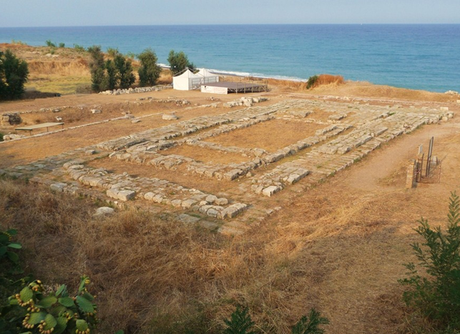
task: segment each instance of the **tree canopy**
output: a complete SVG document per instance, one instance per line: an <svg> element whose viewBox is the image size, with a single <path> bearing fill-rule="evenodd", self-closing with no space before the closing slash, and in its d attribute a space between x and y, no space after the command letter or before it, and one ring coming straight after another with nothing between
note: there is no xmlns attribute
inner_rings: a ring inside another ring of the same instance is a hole
<svg viewBox="0 0 460 334"><path fill-rule="evenodd" d="M20 98L24 92L24 86L28 79L28 65L26 61L16 57L11 50L7 49L4 53L0 51L0 100L11 100Z"/></svg>
<svg viewBox="0 0 460 334"><path fill-rule="evenodd" d="M138 71L140 82L140 86L151 86L155 85L159 77L161 72L161 68L157 64L157 57L154 51L150 48L145 50L140 54L138 56L139 61L140 59L141 65Z"/></svg>
<svg viewBox="0 0 460 334"><path fill-rule="evenodd" d="M176 53L174 50L171 50L168 57L168 61L170 65L170 69L173 75L175 75L182 72L183 71L187 68L189 68L193 72L195 68L194 64L189 61L187 55L183 52L181 51Z"/></svg>

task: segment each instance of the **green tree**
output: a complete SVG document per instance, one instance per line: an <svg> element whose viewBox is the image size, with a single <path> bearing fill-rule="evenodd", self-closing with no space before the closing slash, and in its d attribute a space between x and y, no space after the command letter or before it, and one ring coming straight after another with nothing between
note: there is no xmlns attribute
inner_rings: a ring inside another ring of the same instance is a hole
<svg viewBox="0 0 460 334"><path fill-rule="evenodd" d="M21 98L24 93L24 85L27 81L29 72L27 62L16 57L11 50L7 49L4 53L0 51L0 100L8 100Z"/></svg>
<svg viewBox="0 0 460 334"><path fill-rule="evenodd" d="M147 49L137 56L140 61L141 65L138 71L140 82L140 86L151 86L155 85L159 77L161 72L161 68L157 64L157 57L155 53L152 49Z"/></svg>
<svg viewBox="0 0 460 334"><path fill-rule="evenodd" d="M133 73L133 69L131 60L127 59L121 53L117 53L114 59L114 63L117 71L117 81L119 84L120 88L124 89L128 88L135 82L135 78Z"/></svg>
<svg viewBox="0 0 460 334"><path fill-rule="evenodd" d="M105 79L105 71L104 73L105 66L104 57L102 52L100 46L93 46L88 48L88 52L90 53L91 59L89 64L90 68L92 85L92 90L97 93L103 89L103 83Z"/></svg>
<svg viewBox="0 0 460 334"><path fill-rule="evenodd" d="M187 68L188 68L192 71L196 70L194 64L189 61L188 58L185 53L181 51L177 53L173 50L171 50L168 57L168 60L170 67L171 72L175 75L183 71Z"/></svg>
<svg viewBox="0 0 460 334"><path fill-rule="evenodd" d="M116 88L117 82L117 69L116 69L114 61L109 59L105 63L106 74L104 77L103 83L102 85L102 89L107 90L107 89L112 90Z"/></svg>
<svg viewBox="0 0 460 334"><path fill-rule="evenodd" d="M420 274L414 262L405 265L409 272L409 277L399 281L404 285L409 286L409 290L404 292L403 298L407 305L412 307L423 316L430 320L434 327L441 329L460 330L460 225L460 203L459 198L454 191L450 198L447 229L444 233L440 227L432 228L426 219L419 220L420 226L414 230L425 240L422 244L416 243L411 245L418 260L418 265L423 270Z"/></svg>

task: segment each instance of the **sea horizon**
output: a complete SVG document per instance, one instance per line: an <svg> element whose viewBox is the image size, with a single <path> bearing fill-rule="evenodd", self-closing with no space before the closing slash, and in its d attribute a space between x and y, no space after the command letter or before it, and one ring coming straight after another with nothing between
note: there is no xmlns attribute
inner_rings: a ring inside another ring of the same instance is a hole
<svg viewBox="0 0 460 334"><path fill-rule="evenodd" d="M115 48L125 54L137 54L150 47L157 53L159 63L167 65L167 56L170 50L183 51L196 66L226 74L293 80L306 80L311 76L324 73L344 76L345 80L362 81L405 88L442 92L450 90L460 91L460 58L456 47L460 39L460 23L353 23L313 24L292 23L288 24L221 24L133 25L71 26L30 27L0 27L0 43L22 42L32 46L45 46L47 39L57 44L64 43L67 47L100 45L102 49Z"/></svg>

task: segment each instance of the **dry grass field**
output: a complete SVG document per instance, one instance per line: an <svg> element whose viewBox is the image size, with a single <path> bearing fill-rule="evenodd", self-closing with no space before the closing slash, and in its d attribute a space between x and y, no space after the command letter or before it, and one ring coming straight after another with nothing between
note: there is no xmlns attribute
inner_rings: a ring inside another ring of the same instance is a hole
<svg viewBox="0 0 460 334"><path fill-rule="evenodd" d="M186 163L171 169L101 156L85 163L85 167L94 169L105 168L112 174L161 179L212 194L224 194L250 204L250 208L235 219L224 220L224 225L234 226L240 233L220 233L203 225L180 222L176 216L184 211L171 205L161 205L136 199L135 204L118 207L112 216L93 216L96 209L107 204L102 196L82 196L50 191L49 184L33 182L33 178L12 180L7 177L0 181L0 224L2 228L16 228L19 232L18 239L23 245L21 256L27 271L48 284L64 283L74 288L81 274L90 275L101 320L99 333L113 333L120 328L129 333L221 333L224 318L228 318L238 304L247 305L260 333L290 333L290 328L313 307L330 320L325 333L422 333L423 320L413 316L402 302L402 288L397 280L405 277L406 271L403 264L415 260L410 244L420 240L414 229L421 215L435 225L445 225L449 193L460 188L458 169L460 165L460 119L456 116L448 121L423 126L387 142L347 168L311 185L308 177L269 197L254 194L250 189L250 174L233 180L220 180L189 173ZM213 102L202 93L165 90L159 92L113 96L74 94L44 99L0 103L0 113L30 111L21 115L25 124L36 124L52 121L56 114L38 111L42 108L66 107L58 114L64 119L66 131L0 143L0 169L9 170L81 148L143 132L193 122L200 117L218 117L247 109L223 107L223 103L239 99L242 95L220 96L218 107L205 107ZM323 104L311 109L313 113L301 120L280 116L249 126L203 139L203 143L246 149L257 147L272 153L326 128L332 109L352 104L365 110L388 105L414 106L418 110L447 108L456 114L460 109L455 96L349 82L321 86L306 92L301 83L270 82L270 92L253 95L266 97L270 100L259 105L265 108L287 101ZM434 154L442 160L441 182L419 184L415 189L405 189L407 161L414 158L421 143L426 151L429 139L435 136ZM157 152L161 156L185 156L199 163L240 164L254 158L230 151L224 154L214 148L178 144ZM252 179L272 173L286 162L297 162L297 154L254 170ZM37 174L70 183L68 177L57 167L54 171L37 170ZM71 127L117 118L128 111L142 122L136 124L125 118L77 128ZM347 119L357 123L361 117L360 110L350 108ZM175 112L179 121L164 121L161 116ZM14 127L2 126L0 133L14 132ZM100 114L92 114L86 111L97 107L104 111ZM210 223L223 224L218 218L205 217ZM80 186L89 192L97 193L96 188ZM188 100L190 105L177 105L179 100ZM195 133L204 137L208 128ZM74 69L67 79L77 72L77 64ZM152 102L145 102L148 96L153 96ZM191 216L203 216L186 211Z"/></svg>

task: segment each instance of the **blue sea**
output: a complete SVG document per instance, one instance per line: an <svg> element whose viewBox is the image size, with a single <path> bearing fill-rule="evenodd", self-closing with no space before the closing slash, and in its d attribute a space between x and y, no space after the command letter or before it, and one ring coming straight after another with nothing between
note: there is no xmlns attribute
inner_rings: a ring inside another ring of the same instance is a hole
<svg viewBox="0 0 460 334"><path fill-rule="evenodd" d="M325 73L345 76L345 80L366 81L399 87L440 92L451 90L460 91L460 25L189 25L168 26L110 26L86 27L0 28L0 42L20 41L30 45L43 46L48 39L57 44L62 43L69 47L80 45L86 47L99 44L103 49L116 48L123 53L139 53L151 47L156 53L160 63L166 64L169 50L184 51L195 66L235 74L304 80L313 75Z"/></svg>

